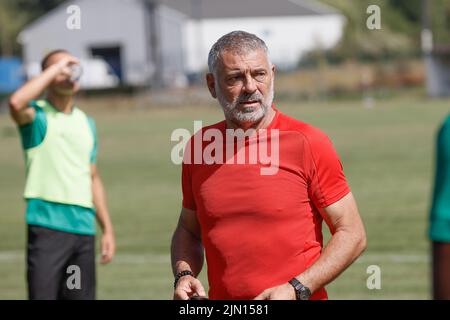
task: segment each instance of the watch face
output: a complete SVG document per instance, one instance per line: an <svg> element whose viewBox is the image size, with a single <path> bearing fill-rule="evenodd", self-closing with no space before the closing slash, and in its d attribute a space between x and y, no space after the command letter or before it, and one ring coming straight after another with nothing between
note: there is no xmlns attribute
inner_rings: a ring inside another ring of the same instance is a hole
<svg viewBox="0 0 450 320"><path fill-rule="evenodd" d="M308 300L310 298L311 294L310 290L308 288L304 287L301 289L300 296L300 300Z"/></svg>

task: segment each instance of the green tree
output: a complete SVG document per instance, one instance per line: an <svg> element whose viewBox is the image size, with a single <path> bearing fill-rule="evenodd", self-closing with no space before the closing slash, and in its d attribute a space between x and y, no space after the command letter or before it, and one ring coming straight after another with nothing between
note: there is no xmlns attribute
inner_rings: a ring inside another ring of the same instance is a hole
<svg viewBox="0 0 450 320"><path fill-rule="evenodd" d="M337 47L327 54L337 56L341 59L352 58L362 60L377 60L381 58L389 58L417 53L420 49L420 8L421 0L410 0L406 1L400 0L321 0L341 11L347 19L343 37ZM381 30L369 30L366 25L366 21L369 16L366 9L372 4L380 6L381 12Z"/></svg>
<svg viewBox="0 0 450 320"><path fill-rule="evenodd" d="M431 0L433 1L428 1L429 5L430 26L433 32L434 36L434 41L436 45L441 46L448 46L450 43L450 0Z"/></svg>
<svg viewBox="0 0 450 320"><path fill-rule="evenodd" d="M0 56L10 56L17 52L16 50L17 48L16 37L17 35L28 20L28 13L25 13L18 10L16 6L12 0L4 0L0 2Z"/></svg>
<svg viewBox="0 0 450 320"><path fill-rule="evenodd" d="M0 0L0 56L7 56L19 54L21 49L17 41L17 37L21 30L28 24L42 15L64 2L66 0Z"/></svg>

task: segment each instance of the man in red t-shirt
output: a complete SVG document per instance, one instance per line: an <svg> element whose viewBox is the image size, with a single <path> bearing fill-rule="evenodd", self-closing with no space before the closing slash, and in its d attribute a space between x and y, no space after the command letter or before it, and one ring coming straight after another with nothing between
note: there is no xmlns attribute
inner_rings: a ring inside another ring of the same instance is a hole
<svg viewBox="0 0 450 320"><path fill-rule="evenodd" d="M236 31L221 37L211 49L208 61L210 72L207 76L207 84L212 96L218 100L224 112L225 120L197 132L187 145L182 166L182 181L183 199L181 215L172 240L172 263L175 280L174 299L188 299L198 296L206 296L204 288L196 276L201 272L205 251L208 267L209 299L328 299L324 287L348 267L366 248L366 236L355 201L347 184L340 160L327 136L318 129L283 114L273 105L275 68L269 61L266 44L254 35L241 31ZM322 225L324 219L333 234L323 252Z"/></svg>

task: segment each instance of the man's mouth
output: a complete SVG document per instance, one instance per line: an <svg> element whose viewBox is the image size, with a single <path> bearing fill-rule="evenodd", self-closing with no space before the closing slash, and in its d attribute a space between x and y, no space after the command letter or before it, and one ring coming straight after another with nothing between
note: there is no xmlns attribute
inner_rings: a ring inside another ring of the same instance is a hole
<svg viewBox="0 0 450 320"><path fill-rule="evenodd" d="M259 101L257 100L250 100L248 101L241 101L239 104L246 106L251 106L257 104L259 104Z"/></svg>

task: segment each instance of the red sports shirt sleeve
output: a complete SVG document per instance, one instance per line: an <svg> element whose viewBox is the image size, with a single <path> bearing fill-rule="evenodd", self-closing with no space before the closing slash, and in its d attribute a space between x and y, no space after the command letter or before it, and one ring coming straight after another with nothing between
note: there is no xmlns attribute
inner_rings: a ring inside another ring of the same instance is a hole
<svg viewBox="0 0 450 320"><path fill-rule="evenodd" d="M196 209L196 206L193 193L192 186L192 178L191 172L193 164L192 145L192 139L187 143L186 147L182 165L182 193L183 197L182 204L183 208L194 210Z"/></svg>
<svg viewBox="0 0 450 320"><path fill-rule="evenodd" d="M311 156L309 183L309 193L314 205L318 208L324 208L338 201L350 192L339 156L335 150L331 141L326 134L315 128L307 137L309 144Z"/></svg>

